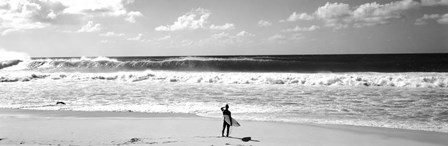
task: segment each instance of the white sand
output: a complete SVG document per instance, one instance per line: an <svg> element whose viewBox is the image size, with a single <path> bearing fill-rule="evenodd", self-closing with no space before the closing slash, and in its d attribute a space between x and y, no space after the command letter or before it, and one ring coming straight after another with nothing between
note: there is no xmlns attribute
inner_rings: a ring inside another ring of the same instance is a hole
<svg viewBox="0 0 448 146"><path fill-rule="evenodd" d="M232 138L221 138L222 119L204 118L186 114L117 113L111 112L80 112L58 111L40 111L18 110L0 109L0 145L17 145L21 144L28 145L143 145L177 145L182 146L187 145L200 146L204 145L208 146L231 145L247 146L252 145L257 146L261 145L272 146L324 146L328 145L335 146L395 146L399 145L408 146L448 146L448 133L443 133L393 129L349 126L319 125L311 125L268 122L240 121L242 126L233 129L231 134ZM243 142L240 138L250 136L255 141Z"/></svg>

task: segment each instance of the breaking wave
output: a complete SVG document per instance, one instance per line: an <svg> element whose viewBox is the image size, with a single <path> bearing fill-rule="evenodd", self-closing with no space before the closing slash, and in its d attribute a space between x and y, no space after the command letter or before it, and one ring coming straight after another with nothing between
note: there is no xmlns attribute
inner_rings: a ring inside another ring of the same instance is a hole
<svg viewBox="0 0 448 146"><path fill-rule="evenodd" d="M28 61L32 59L30 57L28 54L20 52L15 52L9 51L2 49L0 49L0 70L1 70L8 67L15 66L24 61Z"/></svg>
<svg viewBox="0 0 448 146"><path fill-rule="evenodd" d="M25 70L29 71L50 72L109 72L132 71L158 70L169 71L188 71L243 72L282 72L305 73L336 72L398 72L448 72L448 54L421 54L399 55L387 54L385 55L328 55L264 56L230 56L176 57L78 57L66 58L68 57L40 58L26 59L10 58L3 61L11 61L3 64L0 70L9 70L20 71Z"/></svg>
<svg viewBox="0 0 448 146"><path fill-rule="evenodd" d="M144 81L157 82L177 82L196 83L219 84L281 84L294 85L317 86L365 86L400 87L423 88L448 88L448 73L261 73L239 72L191 72L169 71L145 71L123 72L97 73L84 73L62 72L47 73L23 71L18 72L13 72L0 74L0 82L25 82L37 80L76 80L80 81L99 80L121 81L130 82Z"/></svg>
<svg viewBox="0 0 448 146"><path fill-rule="evenodd" d="M261 70L261 65L266 66L272 66L272 63L266 63L267 61L248 58L232 58L228 59L218 58L188 57L169 58L159 59L132 59L128 58L122 59L118 59L103 57L87 58L89 57L83 57L79 58L56 58L36 59L25 61L20 64L10 64L10 66L16 65L21 67L10 68L6 70L28 70L52 72L58 72L62 71L67 72L105 72L128 71L157 70L166 70L189 71L235 71L239 70L244 71L254 71Z"/></svg>

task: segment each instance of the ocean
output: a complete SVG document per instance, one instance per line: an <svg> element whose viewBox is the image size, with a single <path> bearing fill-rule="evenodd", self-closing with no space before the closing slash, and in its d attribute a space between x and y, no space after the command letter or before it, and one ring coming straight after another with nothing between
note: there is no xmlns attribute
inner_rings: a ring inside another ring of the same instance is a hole
<svg viewBox="0 0 448 146"><path fill-rule="evenodd" d="M44 110L95 111L124 112L188 113L205 117L222 118L221 107L229 103L232 116L238 120L270 121L277 122L326 124L365 126L444 132L448 132L448 54L377 54L375 55L299 55L255 56L149 57L59 57L6 60L0 61L0 108ZM65 102L65 105L56 105L56 102Z"/></svg>

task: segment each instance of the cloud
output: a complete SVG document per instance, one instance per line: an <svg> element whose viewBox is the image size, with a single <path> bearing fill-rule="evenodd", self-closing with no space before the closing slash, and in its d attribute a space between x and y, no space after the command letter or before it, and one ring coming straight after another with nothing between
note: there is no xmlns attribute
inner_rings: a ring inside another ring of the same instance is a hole
<svg viewBox="0 0 448 146"><path fill-rule="evenodd" d="M67 6L67 8L63 10L63 13L75 14L90 15L114 16L123 16L127 14L127 12L125 8L124 9L124 4L122 0L49 0L52 1L57 1L61 3L65 6Z"/></svg>
<svg viewBox="0 0 448 146"><path fill-rule="evenodd" d="M213 24L210 26L210 29L215 30L224 30L235 29L235 28L234 24L228 23L223 24L225 25L217 26Z"/></svg>
<svg viewBox="0 0 448 146"><path fill-rule="evenodd" d="M353 20L355 24L355 26L360 27L365 26L369 26L381 24L385 24L389 23L393 20L397 19L401 19L403 16L402 14L404 11L419 7L419 3L415 1L411 0L403 0L401 1L393 2L382 5L375 2L363 4L353 11Z"/></svg>
<svg viewBox="0 0 448 146"><path fill-rule="evenodd" d="M294 12L286 19L286 21L290 21L293 22L291 21L304 20L313 20L314 18L315 17L306 13L296 14L298 13Z"/></svg>
<svg viewBox="0 0 448 146"><path fill-rule="evenodd" d="M242 31L238 33L237 32L236 36L241 37L251 37L255 36L255 35L246 31Z"/></svg>
<svg viewBox="0 0 448 146"><path fill-rule="evenodd" d="M448 0L421 0L421 4L424 6L448 6Z"/></svg>
<svg viewBox="0 0 448 146"><path fill-rule="evenodd" d="M201 8L200 8L193 10L179 17L178 18L172 25L165 25L159 26L154 29L157 31L169 31L188 30L193 30L201 28L204 28L204 26L207 22L207 20L211 14L209 10Z"/></svg>
<svg viewBox="0 0 448 146"><path fill-rule="evenodd" d="M123 36L126 34L122 33L109 32L105 33L99 34L99 36L108 37L116 37Z"/></svg>
<svg viewBox="0 0 448 146"><path fill-rule="evenodd" d="M48 13L47 18L51 19L55 19L57 16L52 9L51 11L50 9L50 13Z"/></svg>
<svg viewBox="0 0 448 146"><path fill-rule="evenodd" d="M129 12L124 6L132 3L135 1L129 0L46 0L48 1L52 1L59 2L67 8L63 9L62 13L67 14L77 14L86 17L92 17L96 16L105 17L118 17L122 16L125 17L125 21L127 21L131 23L136 23L135 18L143 16L140 11L131 11Z"/></svg>
<svg viewBox="0 0 448 146"><path fill-rule="evenodd" d="M156 39L160 41L163 40L171 39L171 36L169 35Z"/></svg>
<svg viewBox="0 0 448 146"><path fill-rule="evenodd" d="M425 21L429 20L434 19L439 19L440 17L440 15L438 14L425 14L422 18L418 18L415 22L414 25L424 25L428 23Z"/></svg>
<svg viewBox="0 0 448 146"><path fill-rule="evenodd" d="M93 17L125 17L126 21L135 22L135 18L142 16L140 12L134 11L128 12L125 7L126 4L129 4L133 1L115 0L0 0L0 32L4 35L11 32L18 31L22 31L32 29L40 29L54 25L75 24L80 24L81 20L90 19Z"/></svg>
<svg viewBox="0 0 448 146"><path fill-rule="evenodd" d="M143 16L142 13L141 13L137 11L132 11L126 14L127 15L125 20L131 23L136 23L136 20L134 20L138 17L142 17Z"/></svg>
<svg viewBox="0 0 448 146"><path fill-rule="evenodd" d="M268 40L271 41L275 41L284 40L286 37L282 35L278 34L275 34L275 35L268 37L267 41Z"/></svg>
<svg viewBox="0 0 448 146"><path fill-rule="evenodd" d="M225 32L221 32L221 33L214 34L210 37L212 38L219 39L230 38L230 34Z"/></svg>
<svg viewBox="0 0 448 146"><path fill-rule="evenodd" d="M11 32L17 31L21 31L29 29L37 29L46 27L50 24L38 21L35 21L35 17L39 17L42 12L42 7L37 3L32 2L28 1L23 1L12 0L8 1L4 1L0 2L0 32L5 35ZM48 13L46 13L45 18L47 17Z"/></svg>
<svg viewBox="0 0 448 146"><path fill-rule="evenodd" d="M144 41L143 36L144 35L140 33L135 37L129 38L126 40L135 41Z"/></svg>
<svg viewBox="0 0 448 146"><path fill-rule="evenodd" d="M77 32L81 33L82 32L96 32L101 30L102 29L101 24L97 23L98 24L94 24L93 21L88 21L88 23L80 28Z"/></svg>
<svg viewBox="0 0 448 146"><path fill-rule="evenodd" d="M224 39L222 38L231 39L238 39L250 37L256 36L255 35L246 31L240 31L240 32L234 35L228 34L230 33L223 32L215 34L214 34L210 37L217 39Z"/></svg>
<svg viewBox="0 0 448 146"><path fill-rule="evenodd" d="M348 4L340 3L331 3L327 2L325 5L318 8L315 13L317 17L324 19L331 19L345 17L350 16L352 12L351 13L350 7Z"/></svg>
<svg viewBox="0 0 448 146"><path fill-rule="evenodd" d="M257 24L258 24L259 27L267 27L272 25L272 23L268 21L263 20L259 20Z"/></svg>
<svg viewBox="0 0 448 146"><path fill-rule="evenodd" d="M313 25L309 27L303 27L297 26L293 28L284 30L284 31L289 32L305 31L313 31L318 29L321 27L314 25Z"/></svg>
<svg viewBox="0 0 448 146"><path fill-rule="evenodd" d="M448 24L448 13L447 13L443 15L442 15L440 19L437 20L438 23L443 24Z"/></svg>
<svg viewBox="0 0 448 146"><path fill-rule="evenodd" d="M329 27L335 29L339 29L346 28L351 26L356 27L362 27L378 25L391 23L392 21L404 18L403 14L405 11L417 8L421 6L419 2L412 0L401 0L384 4L380 4L375 2L369 3L365 3L355 7L349 5L344 3L332 3L328 2L324 5L316 9L312 14L302 13L299 14L295 12L288 17L287 21L308 20L320 20L324 22L324 26ZM439 4L444 2L438 2Z"/></svg>
<svg viewBox="0 0 448 146"><path fill-rule="evenodd" d="M422 17L417 19L414 24L417 25L423 25L427 24L427 21L430 20L435 20L440 24L448 24L448 13L447 13L443 15L435 14L426 14Z"/></svg>

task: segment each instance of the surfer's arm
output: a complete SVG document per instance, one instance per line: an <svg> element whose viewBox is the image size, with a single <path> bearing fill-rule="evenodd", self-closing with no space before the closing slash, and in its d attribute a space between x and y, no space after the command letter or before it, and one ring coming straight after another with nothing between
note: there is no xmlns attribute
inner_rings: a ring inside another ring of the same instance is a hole
<svg viewBox="0 0 448 146"><path fill-rule="evenodd" d="M221 107L221 111L224 111L224 107Z"/></svg>

